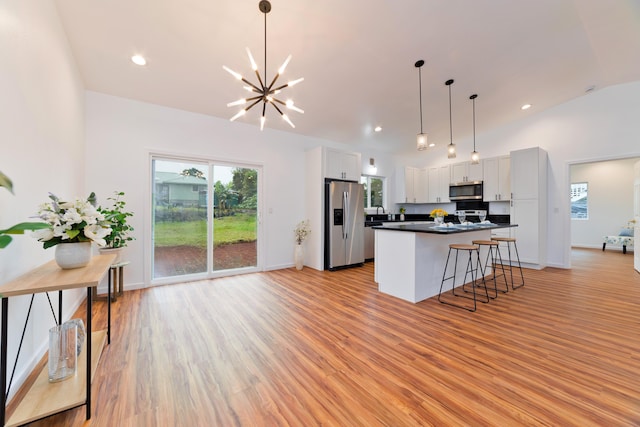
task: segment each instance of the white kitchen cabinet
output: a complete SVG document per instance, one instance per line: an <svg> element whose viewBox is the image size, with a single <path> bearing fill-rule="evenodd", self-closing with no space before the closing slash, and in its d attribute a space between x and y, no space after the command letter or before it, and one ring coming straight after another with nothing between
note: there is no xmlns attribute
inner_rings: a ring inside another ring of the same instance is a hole
<svg viewBox="0 0 640 427"><path fill-rule="evenodd" d="M325 149L324 164L325 178L329 178L353 181L360 181L361 171L362 167L361 162L361 157L360 153L342 151L331 149Z"/></svg>
<svg viewBox="0 0 640 427"><path fill-rule="evenodd" d="M510 156L508 156L484 159L483 172L483 199L485 202L498 201L505 201L510 200L511 187L510 166Z"/></svg>
<svg viewBox="0 0 640 427"><path fill-rule="evenodd" d="M434 167L428 169L428 200L427 198L428 203L446 203L450 202L449 197L449 187L451 175L451 169L449 165L446 166Z"/></svg>
<svg viewBox="0 0 640 427"><path fill-rule="evenodd" d="M484 180L483 179L483 161L481 161L477 164L473 164L469 161L457 163L451 165L451 177L450 182L453 183L480 181Z"/></svg>
<svg viewBox="0 0 640 427"><path fill-rule="evenodd" d="M511 222L519 226L512 229L512 236L516 238L521 262L527 267L541 269L546 266L547 240L547 153L538 147L528 149L512 151L510 156L511 166L511 188L512 192L511 207Z"/></svg>
<svg viewBox="0 0 640 427"><path fill-rule="evenodd" d="M396 193L397 195L396 200L397 203L427 203L427 197L428 188L427 179L427 173L426 169L411 167L404 167L397 172L396 181L402 187L396 186Z"/></svg>

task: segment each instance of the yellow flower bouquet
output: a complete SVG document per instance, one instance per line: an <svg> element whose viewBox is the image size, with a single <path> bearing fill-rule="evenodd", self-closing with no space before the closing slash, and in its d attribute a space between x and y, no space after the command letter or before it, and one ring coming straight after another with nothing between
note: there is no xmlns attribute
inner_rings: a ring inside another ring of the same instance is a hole
<svg viewBox="0 0 640 427"><path fill-rule="evenodd" d="M430 214L430 217L434 218L439 217L443 217L449 214L444 210L439 208L432 210Z"/></svg>

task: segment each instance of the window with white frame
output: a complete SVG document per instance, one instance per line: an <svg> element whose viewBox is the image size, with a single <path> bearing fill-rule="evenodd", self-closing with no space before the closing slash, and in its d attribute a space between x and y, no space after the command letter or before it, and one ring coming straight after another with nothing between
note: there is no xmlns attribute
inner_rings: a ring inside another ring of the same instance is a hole
<svg viewBox="0 0 640 427"><path fill-rule="evenodd" d="M589 218L588 213L588 182L581 182L579 183L571 183L571 218L585 220Z"/></svg>
<svg viewBox="0 0 640 427"><path fill-rule="evenodd" d="M369 208L384 207L386 203L385 184L386 179L382 177L363 175L360 182L364 185L364 208L367 209Z"/></svg>

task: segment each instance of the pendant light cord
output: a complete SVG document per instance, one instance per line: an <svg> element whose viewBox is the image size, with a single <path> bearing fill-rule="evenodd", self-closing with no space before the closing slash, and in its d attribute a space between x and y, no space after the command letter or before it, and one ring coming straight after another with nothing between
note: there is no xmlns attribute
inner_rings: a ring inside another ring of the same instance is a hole
<svg viewBox="0 0 640 427"><path fill-rule="evenodd" d="M421 135L423 132L423 123L422 116L423 118L422 103L422 99L421 80L421 67L422 66L418 67L419 71L419 90L420 110L420 126L421 124L420 130Z"/></svg>
<svg viewBox="0 0 640 427"><path fill-rule="evenodd" d="M449 104L450 122L450 144L452 144L452 115L451 96L451 85L453 82L452 83L448 85L449 91Z"/></svg>
<svg viewBox="0 0 640 427"><path fill-rule="evenodd" d="M475 125L475 95L472 99L473 105L473 141L474 153L476 150L476 144Z"/></svg>
<svg viewBox="0 0 640 427"><path fill-rule="evenodd" d="M265 75L264 79L265 85L268 80L267 77L267 12L264 12L264 61L265 65L264 70Z"/></svg>

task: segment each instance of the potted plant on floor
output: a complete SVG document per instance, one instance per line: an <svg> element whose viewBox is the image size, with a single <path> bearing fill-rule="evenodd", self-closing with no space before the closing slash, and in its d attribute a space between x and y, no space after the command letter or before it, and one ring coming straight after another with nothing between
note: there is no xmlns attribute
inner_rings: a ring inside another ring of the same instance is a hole
<svg viewBox="0 0 640 427"><path fill-rule="evenodd" d="M129 242L135 239L131 234L135 229L128 223L128 218L133 216L133 213L126 210L126 202L123 200L124 192L115 191L113 196L107 199L111 204L106 207L99 207L99 211L104 215L106 222L111 226L111 233L105 237L106 244L105 247L100 249L101 253L115 253L117 256L115 263L120 262L120 253L122 248L126 247Z"/></svg>
<svg viewBox="0 0 640 427"><path fill-rule="evenodd" d="M294 231L295 234L296 244L294 256L295 264L297 270L302 270L304 265L304 254L302 244L307 237L311 232L309 224L309 220L305 220L298 223Z"/></svg>

